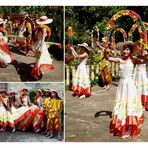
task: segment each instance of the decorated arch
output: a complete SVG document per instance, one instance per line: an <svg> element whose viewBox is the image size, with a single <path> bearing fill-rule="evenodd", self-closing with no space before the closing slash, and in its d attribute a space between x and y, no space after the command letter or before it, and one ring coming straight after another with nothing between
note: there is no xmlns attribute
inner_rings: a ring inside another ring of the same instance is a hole
<svg viewBox="0 0 148 148"><path fill-rule="evenodd" d="M123 36L123 40L126 41L127 39L127 35L126 31L122 28L116 28L113 33L111 39L111 46L114 47L115 45L115 36L116 32L121 32L122 36Z"/></svg>
<svg viewBox="0 0 148 148"><path fill-rule="evenodd" d="M147 45L147 33L145 25L142 21L140 15L135 12L131 10L123 10L121 11L120 11L114 15L112 17L107 25L106 30L105 37L103 41L104 42L106 42L108 44L110 41L111 43L112 29L115 28L116 22L120 17L125 16L130 16L133 20L135 22L134 26L131 27L133 27L130 32L129 34L128 32L128 38L129 40L129 35L131 39L134 28L135 30L138 26L139 30L140 36L140 42L142 43L141 46L144 47Z"/></svg>

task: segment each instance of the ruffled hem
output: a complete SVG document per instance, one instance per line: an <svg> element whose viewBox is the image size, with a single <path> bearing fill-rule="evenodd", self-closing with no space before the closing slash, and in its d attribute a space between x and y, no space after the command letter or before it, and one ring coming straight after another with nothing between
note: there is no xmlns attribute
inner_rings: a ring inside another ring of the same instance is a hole
<svg viewBox="0 0 148 148"><path fill-rule="evenodd" d="M11 53L10 53L8 44L3 40L1 40L0 43L0 49L2 53L2 55L0 59L1 62L5 63L9 64L7 63L11 63L15 60L14 59ZM6 56L10 57L6 59L5 56Z"/></svg>
<svg viewBox="0 0 148 148"><path fill-rule="evenodd" d="M24 131L28 130L26 129L29 128L35 117L36 113L36 111L31 111L29 115L28 114L27 118L22 121L21 122L19 126L20 130Z"/></svg>
<svg viewBox="0 0 148 148"><path fill-rule="evenodd" d="M122 120L118 119L118 116L117 115L113 117L113 118L110 125L110 133L112 133L116 134L120 137L122 137L127 134L125 133L129 130L130 130L130 134L131 138L136 138L140 132L142 125L144 121L144 114L142 114L142 115L138 120L138 117L136 116L127 116L126 121L126 122L123 126L122 124Z"/></svg>
<svg viewBox="0 0 148 148"><path fill-rule="evenodd" d="M37 64L35 64L32 70L31 75L35 77L37 76L38 78L41 74L41 70L53 70L56 68L51 64L42 64L38 67L35 65Z"/></svg>
<svg viewBox="0 0 148 148"><path fill-rule="evenodd" d="M38 110L36 116L34 120L33 126L33 130L36 132L37 131L41 128L43 119L44 119L44 115L42 111L40 110ZM37 118L37 119L36 120L36 118Z"/></svg>
<svg viewBox="0 0 148 148"><path fill-rule="evenodd" d="M13 125L15 124L9 121L8 121L4 123L3 124L3 128L6 128L8 126L12 128L14 128L15 125Z"/></svg>
<svg viewBox="0 0 148 148"><path fill-rule="evenodd" d="M141 95L141 98L142 104L144 107L144 109L148 111L148 95Z"/></svg>
<svg viewBox="0 0 148 148"><path fill-rule="evenodd" d="M72 85L71 89L74 91L74 94L75 92L78 97L82 95L86 95L84 96L89 97L91 94L91 90L92 92L91 87L84 88L78 85Z"/></svg>
<svg viewBox="0 0 148 148"><path fill-rule="evenodd" d="M19 121L20 122L26 118L31 112L29 109L28 111L27 111L20 116L16 119L15 118L14 122L16 125Z"/></svg>

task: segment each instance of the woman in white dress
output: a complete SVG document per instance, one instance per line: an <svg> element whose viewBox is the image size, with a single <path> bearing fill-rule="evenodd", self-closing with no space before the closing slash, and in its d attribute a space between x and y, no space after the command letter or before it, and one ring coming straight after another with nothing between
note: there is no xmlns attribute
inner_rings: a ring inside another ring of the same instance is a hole
<svg viewBox="0 0 148 148"><path fill-rule="evenodd" d="M104 55L107 60L121 64L120 65L120 71L121 75L119 82L116 93L116 97L115 104L113 112L112 119L110 126L110 132L123 138L127 137L136 138L140 132L142 124L144 121L144 117L142 107L141 100L138 94L138 93L133 77L134 68L134 64L142 64L146 62L147 61L141 60L131 56L134 45L134 43L129 41L122 44L122 58L109 57L105 49Z"/></svg>
<svg viewBox="0 0 148 148"><path fill-rule="evenodd" d="M136 85L138 89L138 93L141 97L141 99L143 107L144 110L148 110L148 79L147 75L146 64L137 64L135 68L134 75L134 79L136 83ZM141 59L147 58L147 54L148 55L146 50L142 52L141 55Z"/></svg>
<svg viewBox="0 0 148 148"><path fill-rule="evenodd" d="M37 89L35 99L34 97L34 102L37 106L36 112L36 116L33 122L33 130L36 132L38 132L42 130L44 126L44 122L42 121L44 121L43 106L42 90L41 89Z"/></svg>
<svg viewBox="0 0 148 148"><path fill-rule="evenodd" d="M77 96L81 98L89 97L91 94L91 83L89 78L89 74L86 67L86 63L89 56L89 52L90 48L87 43L82 43L84 44L78 44L79 48L80 46L82 51L82 54L79 55L72 46L69 47L71 50L74 57L82 59L82 60L77 69L74 77L72 83L72 87L71 87L74 93L73 96Z"/></svg>
<svg viewBox="0 0 148 148"><path fill-rule="evenodd" d="M21 105L17 97L16 98L16 93L12 88L9 93L10 110L10 111L12 115L13 120L16 128L17 126L18 128L19 123L25 119L30 113L31 112L29 108L25 106L21 106L20 108L20 104Z"/></svg>
<svg viewBox="0 0 148 148"><path fill-rule="evenodd" d="M7 21L1 18L0 19L0 67L6 68L8 65L6 64L12 63L14 59L11 53L10 54L8 43L7 45L8 38L6 30L4 29L4 25L6 22Z"/></svg>
<svg viewBox="0 0 148 148"><path fill-rule="evenodd" d="M12 130L10 131L15 131L14 121L13 120L12 116L10 112L9 100L7 96L6 97L7 93L5 89L1 89L3 90L0 90L0 95L1 93L0 100L0 131L7 131Z"/></svg>
<svg viewBox="0 0 148 148"><path fill-rule="evenodd" d="M54 20L52 19L48 19L47 16L44 16L40 17L40 19L36 20L36 22L38 25L39 26L35 27L34 32L35 30L35 35L36 41L33 46L33 50L35 53L36 58L36 62L32 70L31 75L37 79L41 76L41 71L44 70L54 70L54 67L52 63L53 60L52 60L48 51L47 45L46 44L45 39L48 35L48 39L51 35L51 31L50 29L47 25L45 25L50 23Z"/></svg>
<svg viewBox="0 0 148 148"><path fill-rule="evenodd" d="M23 106L27 107L30 111L30 113L24 120L20 122L19 126L20 130L25 131L30 128L34 129L33 130L33 131L38 132L40 129L43 118L43 113L41 109L37 106L32 103L31 104L30 98L28 94L28 89L24 89L22 90L23 92L21 99L22 105Z"/></svg>

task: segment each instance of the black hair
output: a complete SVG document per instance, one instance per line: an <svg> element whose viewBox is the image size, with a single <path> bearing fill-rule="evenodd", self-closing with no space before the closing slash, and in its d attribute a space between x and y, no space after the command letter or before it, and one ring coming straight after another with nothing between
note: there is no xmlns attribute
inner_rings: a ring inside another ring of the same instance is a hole
<svg viewBox="0 0 148 148"><path fill-rule="evenodd" d="M124 45L123 48L124 51L126 48L129 48L131 53L132 51L133 53L133 46L131 45Z"/></svg>
<svg viewBox="0 0 148 148"><path fill-rule="evenodd" d="M56 93L55 97L57 98L55 99L61 100L61 98L59 97L57 92L54 93ZM52 98L53 98L52 94L51 97Z"/></svg>
<svg viewBox="0 0 148 148"><path fill-rule="evenodd" d="M45 97L51 97L51 92L47 91L45 91L44 94ZM50 94L46 95L46 93L47 92Z"/></svg>

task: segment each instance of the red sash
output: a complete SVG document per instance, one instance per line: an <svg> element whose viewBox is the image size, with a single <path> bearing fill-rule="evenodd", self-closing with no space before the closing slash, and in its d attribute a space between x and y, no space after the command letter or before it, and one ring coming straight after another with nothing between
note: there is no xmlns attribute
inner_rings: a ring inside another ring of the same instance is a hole
<svg viewBox="0 0 148 148"><path fill-rule="evenodd" d="M4 107L8 112L9 110L7 106L2 98L3 97L0 97L0 101L1 101Z"/></svg>

